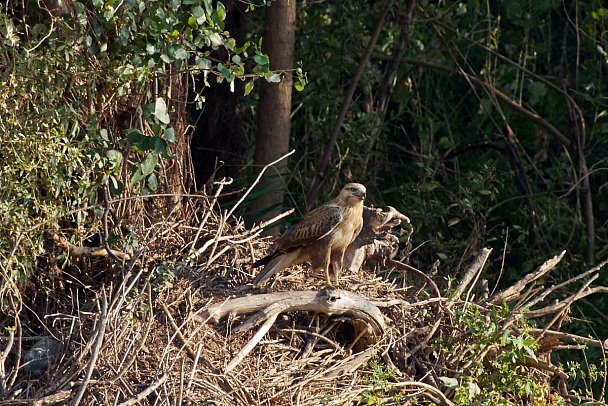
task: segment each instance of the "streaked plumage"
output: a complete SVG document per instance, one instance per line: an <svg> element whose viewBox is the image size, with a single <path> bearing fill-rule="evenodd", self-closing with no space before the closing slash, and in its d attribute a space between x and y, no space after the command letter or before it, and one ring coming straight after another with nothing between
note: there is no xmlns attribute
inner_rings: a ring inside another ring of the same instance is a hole
<svg viewBox="0 0 608 406"><path fill-rule="evenodd" d="M330 263L334 271L336 284L338 285L345 250L350 245L360 232L363 220L363 202L367 192L363 185L356 183L349 183L344 187L336 198L310 212L302 219L290 227L276 242L272 253L253 264L253 267L266 266L255 279L253 283L255 287L263 286L271 276L293 265L305 262L310 262L313 271L324 270L327 284L331 285L329 271Z"/></svg>

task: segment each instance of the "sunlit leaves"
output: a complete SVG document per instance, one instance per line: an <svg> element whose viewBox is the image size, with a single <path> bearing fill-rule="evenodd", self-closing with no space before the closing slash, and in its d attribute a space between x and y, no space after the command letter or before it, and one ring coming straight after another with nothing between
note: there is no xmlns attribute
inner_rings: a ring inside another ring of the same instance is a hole
<svg viewBox="0 0 608 406"><path fill-rule="evenodd" d="M270 83L277 83L281 82L281 78L280 74L273 72L266 72L264 75L265 79Z"/></svg>
<svg viewBox="0 0 608 406"><path fill-rule="evenodd" d="M254 87L254 82L255 81L251 80L246 83L245 88L244 94L246 97L249 93L250 94Z"/></svg>
<svg viewBox="0 0 608 406"><path fill-rule="evenodd" d="M175 138L175 133L173 128L166 128L164 131L164 136L166 140L172 143L176 143L177 141L176 136Z"/></svg>
<svg viewBox="0 0 608 406"><path fill-rule="evenodd" d="M304 73L301 67L300 67L296 69L296 79L294 82L295 89L298 91L303 91L308 81L307 78L305 71Z"/></svg>
<svg viewBox="0 0 608 406"><path fill-rule="evenodd" d="M30 227L34 221L61 218L67 211L98 204L100 186L114 195L155 191L159 186L158 166L163 159L175 159L170 149L185 138L170 124L176 121L176 108L169 91L170 74L201 75L203 88L217 80L226 81L233 91L237 79L247 80L246 91L251 92L254 87L250 67L258 67L257 74L278 82L281 76L270 71L268 58L260 50L259 42L239 42L226 31L227 8L218 0L170 0L165 2L132 0L94 0L72 4L70 16L48 18L47 14L28 15L29 8L18 7L20 18L8 17L5 6L0 6L0 66L6 66L8 76L0 84L0 107L3 112L0 129L8 142L1 155L3 166L0 170L4 205L0 202L0 223L14 234L21 227ZM0 251L11 252L10 242L0 229ZM192 99L197 107L202 107L205 96L200 86ZM225 53L225 61L211 54L215 48ZM26 250L30 256L37 254L37 248L27 245Z"/></svg>
<svg viewBox="0 0 608 406"><path fill-rule="evenodd" d="M170 117L167 111L167 107L165 102L163 98L157 98L155 105L154 115L159 121L167 125L170 121Z"/></svg>
<svg viewBox="0 0 608 406"><path fill-rule="evenodd" d="M130 182L132 186L138 183L147 176L151 174L154 170L158 162L158 156L150 153L145 156L141 163L136 163L134 166L135 169L131 177Z"/></svg>

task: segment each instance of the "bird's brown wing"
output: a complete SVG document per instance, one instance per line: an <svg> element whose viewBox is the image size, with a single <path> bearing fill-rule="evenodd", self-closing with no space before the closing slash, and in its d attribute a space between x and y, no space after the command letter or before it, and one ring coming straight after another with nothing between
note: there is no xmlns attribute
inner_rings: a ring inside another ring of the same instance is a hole
<svg viewBox="0 0 608 406"><path fill-rule="evenodd" d="M254 286L263 286L269 278L276 273L290 266L310 259L310 245L330 234L344 219L344 214L343 210L340 206L330 203L325 205L321 206L307 214L303 219L293 225L276 241L274 251L269 255L253 264L253 267L266 265L253 281Z"/></svg>
<svg viewBox="0 0 608 406"><path fill-rule="evenodd" d="M327 204L319 207L310 212L301 220L290 227L276 242L276 247L274 252L286 252L309 245L322 238L330 234L344 218L344 214L343 210L340 206L333 204Z"/></svg>

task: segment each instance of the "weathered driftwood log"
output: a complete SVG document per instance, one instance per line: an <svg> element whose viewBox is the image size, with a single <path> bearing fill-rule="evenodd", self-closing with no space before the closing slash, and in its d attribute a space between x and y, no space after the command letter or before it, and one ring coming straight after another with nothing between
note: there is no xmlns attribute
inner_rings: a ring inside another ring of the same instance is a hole
<svg viewBox="0 0 608 406"><path fill-rule="evenodd" d="M319 291L297 291L273 293L241 297L227 300L211 306L199 316L194 316L194 319L203 322L217 323L220 319L228 315L234 316L258 312L232 331L236 333L243 332L261 324L260 329L228 364L225 371L228 372L235 368L238 364L257 344L271 327L279 314L284 312L303 311L310 311L332 315L352 316L359 332L357 338L372 346L382 337L386 327L383 316L379 309L367 299L352 292L332 288Z"/></svg>
<svg viewBox="0 0 608 406"><path fill-rule="evenodd" d="M358 271L367 258L384 259L392 259L397 252L399 239L398 237L390 233L391 229L403 223L410 223L410 219L389 205L386 209L365 207L363 215L363 227L360 233L353 243L349 246L344 257L343 269L350 271Z"/></svg>
<svg viewBox="0 0 608 406"><path fill-rule="evenodd" d="M236 316L260 311L274 304L282 309L281 312L310 311L332 315L345 315L358 318L366 322L370 325L372 333L377 336L381 336L385 328L383 316L379 309L364 297L348 291L330 288L319 291L293 291L254 295L231 299L224 302L212 305L199 316L195 316L197 320L216 324L220 319L229 315Z"/></svg>

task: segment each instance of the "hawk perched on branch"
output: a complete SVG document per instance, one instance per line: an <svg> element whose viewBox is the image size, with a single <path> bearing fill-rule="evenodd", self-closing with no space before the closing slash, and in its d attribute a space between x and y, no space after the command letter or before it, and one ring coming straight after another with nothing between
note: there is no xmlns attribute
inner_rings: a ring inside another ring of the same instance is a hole
<svg viewBox="0 0 608 406"><path fill-rule="evenodd" d="M310 262L313 271L324 270L327 284L331 285L329 270L330 263L333 269L336 285L339 285L339 274L342 268L344 253L346 249L354 240L361 230L363 221L363 202L366 196L366 189L363 185L356 183L350 183L345 185L336 198L313 210L298 222L291 226L276 242L272 253L254 263L252 267L266 266L255 279L253 283L255 287L262 287L271 276L295 264Z"/></svg>

